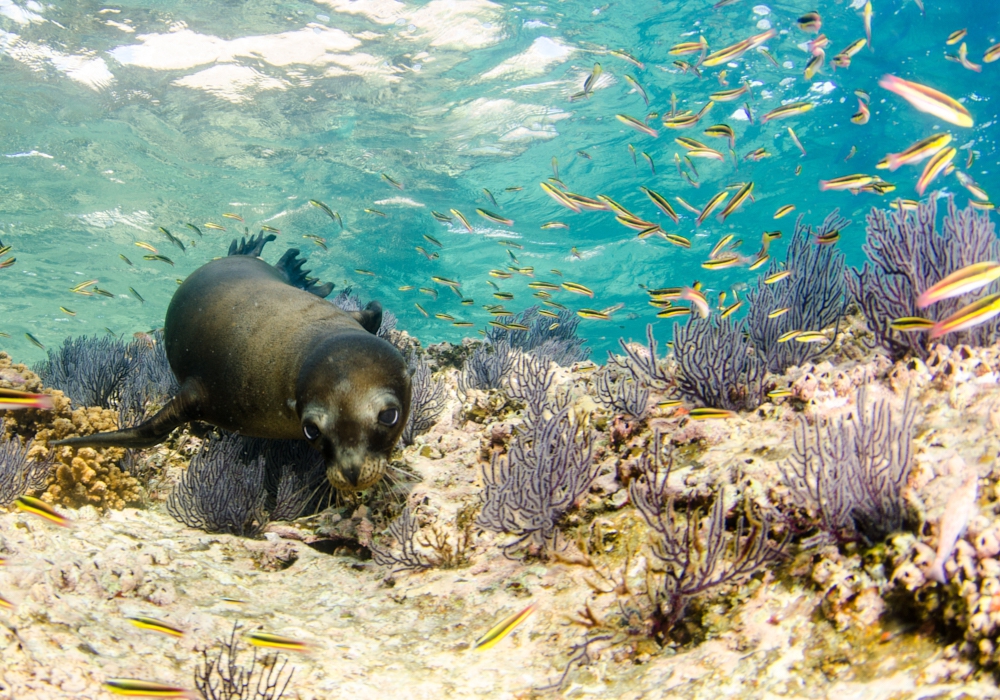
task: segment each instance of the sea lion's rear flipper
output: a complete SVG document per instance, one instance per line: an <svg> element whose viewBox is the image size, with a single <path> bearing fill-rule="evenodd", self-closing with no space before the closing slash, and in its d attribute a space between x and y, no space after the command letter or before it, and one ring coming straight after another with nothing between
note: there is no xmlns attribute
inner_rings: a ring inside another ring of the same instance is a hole
<svg viewBox="0 0 1000 700"><path fill-rule="evenodd" d="M182 385L181 390L158 412L148 420L133 428L65 439L51 442L50 445L73 445L71 446L146 448L160 443L177 427L187 422L201 418L202 395L197 383L190 380Z"/></svg>
<svg viewBox="0 0 1000 700"><path fill-rule="evenodd" d="M236 238L232 240L227 256L242 255L257 257L261 255L264 245L276 239L275 234L270 234L265 237L263 230L256 236L250 236L249 239L244 238L238 243Z"/></svg>
<svg viewBox="0 0 1000 700"><path fill-rule="evenodd" d="M310 270L301 269L307 260L299 257L300 249L292 248L285 252L274 267L283 273L289 285L303 290L322 298L327 297L332 291L335 285L331 282L320 284L318 279L308 277ZM256 257L260 256L265 245L277 238L274 234L270 234L265 237L262 230L256 237L244 238L240 240L234 239L229 248L228 256L241 255Z"/></svg>
<svg viewBox="0 0 1000 700"><path fill-rule="evenodd" d="M286 251L274 266L285 275L290 285L301 289L322 298L327 297L332 291L335 285L331 282L319 284L319 279L308 277L310 270L302 270L303 265L307 262L306 258L299 258L300 249L292 248Z"/></svg>
<svg viewBox="0 0 1000 700"><path fill-rule="evenodd" d="M363 310L348 312L364 329L373 334L377 334L381 325L383 312L379 301L370 301Z"/></svg>

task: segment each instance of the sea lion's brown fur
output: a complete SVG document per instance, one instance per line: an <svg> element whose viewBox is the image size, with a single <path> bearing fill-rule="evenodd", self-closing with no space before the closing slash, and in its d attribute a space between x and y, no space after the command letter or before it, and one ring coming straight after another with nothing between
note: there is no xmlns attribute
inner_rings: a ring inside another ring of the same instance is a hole
<svg viewBox="0 0 1000 700"><path fill-rule="evenodd" d="M207 263L189 276L176 291L167 310L164 333L166 355L182 389L159 413L135 428L65 440L58 444L101 446L147 447L161 442L176 427L190 420L204 421L248 436L279 439L307 439L310 432L319 434L309 442L324 454L329 482L338 489L353 490L369 487L382 477L389 454L397 442L408 417L412 389L405 361L393 345L376 336L382 309L375 301L362 311L347 313L328 301L290 285L284 272L252 256L234 255Z"/></svg>

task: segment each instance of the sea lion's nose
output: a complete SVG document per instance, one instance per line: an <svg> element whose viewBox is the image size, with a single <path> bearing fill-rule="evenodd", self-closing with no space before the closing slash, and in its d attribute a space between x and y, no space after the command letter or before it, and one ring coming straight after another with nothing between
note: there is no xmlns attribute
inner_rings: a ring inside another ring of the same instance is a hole
<svg viewBox="0 0 1000 700"><path fill-rule="evenodd" d="M346 465L341 468L341 474L352 486L356 487L358 486L361 474L361 465Z"/></svg>

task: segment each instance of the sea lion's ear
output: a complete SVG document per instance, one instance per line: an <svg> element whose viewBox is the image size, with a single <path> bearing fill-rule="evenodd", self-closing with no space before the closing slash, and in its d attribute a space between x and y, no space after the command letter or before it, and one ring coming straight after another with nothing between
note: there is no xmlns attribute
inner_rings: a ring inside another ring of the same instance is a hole
<svg viewBox="0 0 1000 700"><path fill-rule="evenodd" d="M375 301L370 301L363 310L357 311L349 312L351 316L355 318L364 329L373 334L377 333L381 325L382 319L382 308L379 302Z"/></svg>

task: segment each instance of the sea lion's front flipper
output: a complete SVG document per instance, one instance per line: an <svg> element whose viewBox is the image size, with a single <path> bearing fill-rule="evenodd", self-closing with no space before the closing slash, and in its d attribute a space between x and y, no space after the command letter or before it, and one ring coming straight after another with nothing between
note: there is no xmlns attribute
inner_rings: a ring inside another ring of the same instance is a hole
<svg viewBox="0 0 1000 700"><path fill-rule="evenodd" d="M189 421L199 419L201 414L202 394L198 382L188 380L182 386L180 391L158 412L148 420L133 428L65 439L51 442L51 445L70 445L74 446L144 448L153 446L161 442L177 427Z"/></svg>
<svg viewBox="0 0 1000 700"><path fill-rule="evenodd" d="M373 334L377 334L381 325L383 312L379 301L370 301L363 310L348 312L364 329Z"/></svg>

